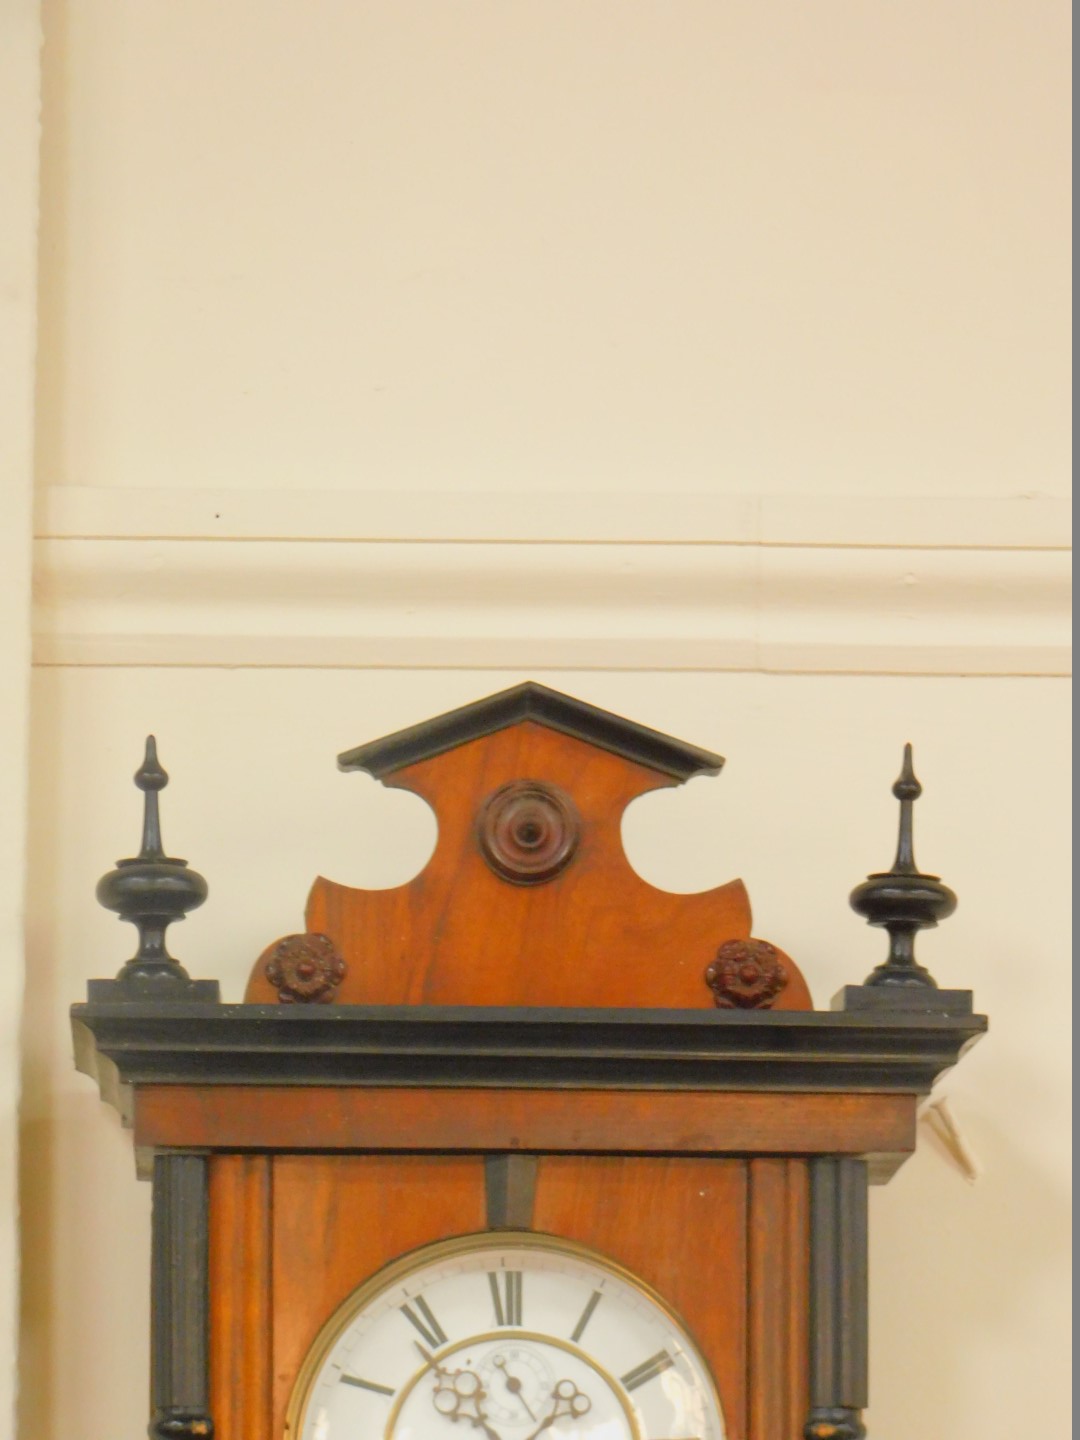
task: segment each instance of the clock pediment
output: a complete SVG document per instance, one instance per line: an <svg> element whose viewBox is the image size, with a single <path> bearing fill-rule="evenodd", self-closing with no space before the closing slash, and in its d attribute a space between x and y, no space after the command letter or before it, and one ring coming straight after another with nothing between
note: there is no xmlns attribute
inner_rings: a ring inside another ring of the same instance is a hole
<svg viewBox="0 0 1080 1440"><path fill-rule="evenodd" d="M342 770L363 770L380 779L483 737L527 721L575 738L681 782L699 774L717 774L725 762L722 757L530 680L500 692L342 753L337 759Z"/></svg>
<svg viewBox="0 0 1080 1440"><path fill-rule="evenodd" d="M433 808L438 826L437 846L423 871L403 886L365 890L319 877L312 887L306 913L307 941L292 936L269 947L254 966L246 997L249 1003L308 997L284 991L279 981L293 947L329 943L342 966L319 998L364 1005L605 1006L711 1008L714 1003L783 1009L811 1009L810 994L794 962L774 946L751 940L751 904L740 879L694 895L657 890L633 870L622 847L621 820L627 805L647 791L719 772L723 758L537 684L529 682L349 751L338 759L343 770L364 769L390 786L415 792Z"/></svg>

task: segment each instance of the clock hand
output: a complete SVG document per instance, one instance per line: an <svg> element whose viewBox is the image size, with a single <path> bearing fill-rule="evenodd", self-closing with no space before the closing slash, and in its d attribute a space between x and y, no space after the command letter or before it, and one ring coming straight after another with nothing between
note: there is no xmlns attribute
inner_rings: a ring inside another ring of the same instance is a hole
<svg viewBox="0 0 1080 1440"><path fill-rule="evenodd" d="M453 1422L460 1420L468 1421L474 1429L481 1429L488 1440L502 1440L501 1436L490 1426L481 1406L485 1392L478 1376L467 1367L451 1371L439 1362L422 1346L414 1342L427 1364L434 1372L436 1379L432 1400L435 1411Z"/></svg>
<svg viewBox="0 0 1080 1440"><path fill-rule="evenodd" d="M459 1417L470 1421L474 1428L480 1428L489 1440L502 1440L497 1432L489 1425L487 1417L481 1408L481 1402L484 1398L485 1392L478 1378L472 1371L465 1370L456 1372L455 1381L456 1392L467 1401L472 1401L476 1415L463 1414ZM460 1418L455 1415L454 1419Z"/></svg>
<svg viewBox="0 0 1080 1440"><path fill-rule="evenodd" d="M511 1375L508 1370L507 1361L502 1356L495 1356L494 1365L503 1371L504 1378L507 1388L519 1401L531 1420L535 1423L537 1418L524 1398L522 1382L519 1378Z"/></svg>
<svg viewBox="0 0 1080 1440"><path fill-rule="evenodd" d="M463 1418L470 1418L474 1428L480 1427L489 1440L503 1440L496 1431L490 1427L482 1413L478 1409L477 1418L467 1417Z"/></svg>
<svg viewBox="0 0 1080 1440"><path fill-rule="evenodd" d="M591 1407L591 1399L580 1390L572 1380L565 1379L557 1382L554 1388L551 1411L540 1424L525 1440L534 1440L553 1425L558 1419L568 1416L579 1418L587 1413Z"/></svg>

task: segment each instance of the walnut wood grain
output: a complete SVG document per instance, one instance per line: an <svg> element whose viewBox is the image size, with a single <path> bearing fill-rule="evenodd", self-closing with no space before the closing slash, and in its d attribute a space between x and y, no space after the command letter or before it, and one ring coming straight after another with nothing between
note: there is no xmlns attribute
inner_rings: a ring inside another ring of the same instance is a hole
<svg viewBox="0 0 1080 1440"><path fill-rule="evenodd" d="M746 1440L747 1211L745 1163L737 1161L655 1158L541 1157L538 1164L534 1228L585 1244L622 1265L658 1290L682 1317L716 1375L725 1410L729 1440ZM484 1167L481 1157L404 1158L318 1155L274 1158L273 1254L274 1338L272 1435L281 1435L289 1397L304 1359L323 1324L352 1291L391 1260L433 1240L484 1229ZM663 1223L642 1223L647 1216L663 1217Z"/></svg>
<svg viewBox="0 0 1080 1440"><path fill-rule="evenodd" d="M210 1350L211 1412L214 1418L216 1440L267 1440L271 1433L273 1307L271 1257L272 1187L269 1155L215 1155L210 1163Z"/></svg>
<svg viewBox="0 0 1080 1440"><path fill-rule="evenodd" d="M749 1283L748 1366L749 1440L791 1440L800 1433L807 1406L807 1379L809 1239L807 1162L782 1158L760 1158L749 1161L748 1279Z"/></svg>
<svg viewBox="0 0 1080 1440"><path fill-rule="evenodd" d="M393 1004L710 1007L714 1000L703 978L721 943L750 935L750 907L741 880L698 894L674 894L655 889L635 873L624 854L620 830L623 810L639 794L674 783L673 778L532 721L525 721L397 771L385 783L420 794L435 809L440 834L425 870L404 886L371 892L319 878L312 888L307 909L307 929L329 936L349 967L336 998L342 1003ZM544 884L518 885L496 874L482 854L476 826L485 802L498 788L527 778L565 791L581 818L581 838L568 865ZM785 957L789 983L774 1003L777 1009L811 1009L810 995L795 964ZM259 963L246 989L249 1002L272 1002L278 997Z"/></svg>
<svg viewBox="0 0 1080 1440"><path fill-rule="evenodd" d="M746 1440L746 1165L738 1161L641 1157L546 1157L541 1161L534 1220L537 1229L571 1238L603 1252L659 1291L685 1322L716 1378L725 1417L727 1440Z"/></svg>
<svg viewBox="0 0 1080 1440"><path fill-rule="evenodd" d="M149 1086L139 1088L135 1103L135 1141L139 1146L216 1149L475 1151L656 1152L699 1154L887 1154L901 1159L915 1148L915 1096L868 1095L504 1090L293 1088L261 1086Z"/></svg>
<svg viewBox="0 0 1080 1440"><path fill-rule="evenodd" d="M481 1157L412 1157L307 1155L274 1157L273 1280L274 1308L274 1378L272 1427L260 1439L283 1435L287 1403L304 1357L325 1322L354 1289L393 1258L424 1244L453 1235L483 1230L485 1223L484 1167Z"/></svg>

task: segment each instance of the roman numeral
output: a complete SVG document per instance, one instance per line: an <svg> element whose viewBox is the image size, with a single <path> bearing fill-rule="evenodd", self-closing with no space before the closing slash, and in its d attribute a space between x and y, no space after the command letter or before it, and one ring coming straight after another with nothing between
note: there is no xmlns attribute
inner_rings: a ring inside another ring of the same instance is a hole
<svg viewBox="0 0 1080 1440"><path fill-rule="evenodd" d="M597 1306L603 1297L600 1291L594 1291L584 1309L571 1336L572 1342L576 1343L580 1340Z"/></svg>
<svg viewBox="0 0 1080 1440"><path fill-rule="evenodd" d="M376 1394L390 1397L396 1393L394 1389L368 1380L343 1374L340 1378L341 1383L366 1390Z"/></svg>
<svg viewBox="0 0 1080 1440"><path fill-rule="evenodd" d="M495 1310L496 1324L501 1327L522 1325L523 1280L522 1273L517 1271L491 1271L488 1275Z"/></svg>
<svg viewBox="0 0 1080 1440"><path fill-rule="evenodd" d="M401 1306L401 1312L433 1349L448 1343L446 1335L423 1296L414 1298L415 1311L409 1303Z"/></svg>
<svg viewBox="0 0 1080 1440"><path fill-rule="evenodd" d="M650 1381L675 1364L674 1359L665 1351L661 1351L622 1376L620 1382L628 1392L632 1391Z"/></svg>

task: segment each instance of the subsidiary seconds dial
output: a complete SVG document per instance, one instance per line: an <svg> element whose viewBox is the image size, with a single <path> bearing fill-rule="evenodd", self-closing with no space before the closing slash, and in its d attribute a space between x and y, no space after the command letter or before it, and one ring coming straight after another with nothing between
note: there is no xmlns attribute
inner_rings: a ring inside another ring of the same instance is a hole
<svg viewBox="0 0 1080 1440"><path fill-rule="evenodd" d="M705 1362L679 1320L657 1294L629 1274L582 1247L533 1233L496 1232L439 1243L402 1258L363 1285L328 1322L304 1365L289 1407L289 1440L599 1440L724 1440L724 1427L718 1398Z"/></svg>

